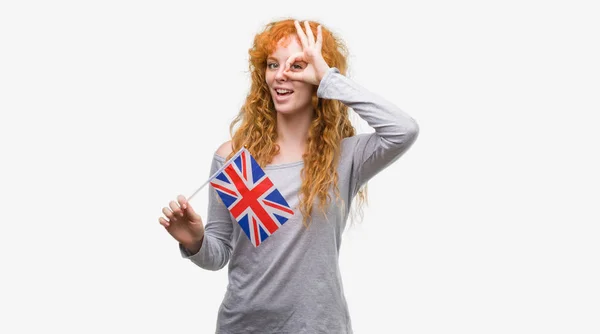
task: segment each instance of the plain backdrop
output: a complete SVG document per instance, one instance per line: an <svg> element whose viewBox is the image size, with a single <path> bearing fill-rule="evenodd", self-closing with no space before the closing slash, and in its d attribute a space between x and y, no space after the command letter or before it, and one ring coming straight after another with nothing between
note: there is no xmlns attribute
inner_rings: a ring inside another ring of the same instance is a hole
<svg viewBox="0 0 600 334"><path fill-rule="evenodd" d="M190 194L207 179L213 152L229 135L229 124L242 105L249 86L247 52L254 36L268 21L289 17L318 20L344 39L350 51L350 78L398 105L417 120L421 130L418 140L402 158L371 180L364 220L345 231L340 259L344 285L355 333L600 333L599 136L597 122L600 109L600 14L591 1L299 1L202 2L198 1L14 1L0 3L0 76L1 218L0 333L214 333L217 312L227 284L227 270L206 271L181 258L176 243L158 222L162 207L179 194ZM205 218L207 187L191 202ZM372 130L358 118L354 121L360 133Z"/></svg>

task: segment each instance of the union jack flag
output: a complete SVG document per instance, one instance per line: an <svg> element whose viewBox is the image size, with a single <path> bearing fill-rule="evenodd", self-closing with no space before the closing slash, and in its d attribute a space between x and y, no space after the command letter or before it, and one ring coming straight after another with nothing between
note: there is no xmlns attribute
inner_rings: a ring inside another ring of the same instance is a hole
<svg viewBox="0 0 600 334"><path fill-rule="evenodd" d="M257 247L293 216L294 212L275 186L247 149L242 148L233 158L222 167L209 182L217 192L225 205L239 224L253 245Z"/></svg>

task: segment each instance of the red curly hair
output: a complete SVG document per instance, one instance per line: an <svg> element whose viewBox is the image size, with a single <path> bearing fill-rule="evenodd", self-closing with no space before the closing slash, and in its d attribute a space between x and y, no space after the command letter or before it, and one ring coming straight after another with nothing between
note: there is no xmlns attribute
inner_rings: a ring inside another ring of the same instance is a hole
<svg viewBox="0 0 600 334"><path fill-rule="evenodd" d="M276 111L265 79L267 59L276 49L279 42L289 37L297 38L297 33L293 18L268 23L263 30L255 36L253 45L249 50L249 68L251 75L251 88L239 113L230 125L232 152L226 159L230 158L244 145L255 158L258 164L264 167L279 153L279 147L276 143L277 138L276 123ZM333 190L337 202L340 198L337 186L338 176L337 170L342 138L355 135L355 129L351 123L347 106L337 100L327 99L319 99L316 94L317 88L315 85L312 101L314 116L310 126L306 151L303 156L304 166L301 172L302 182L300 193L300 210L303 216L303 225L309 227L314 202L318 199L319 207L323 213L332 199L328 191ZM348 51L343 42L321 24L313 21L309 21L313 35L317 37L317 26L322 25L322 55L327 64L338 69L341 74L346 74ZM357 195L361 204L366 201L366 188L362 187ZM239 128L234 132L234 126L240 122Z"/></svg>

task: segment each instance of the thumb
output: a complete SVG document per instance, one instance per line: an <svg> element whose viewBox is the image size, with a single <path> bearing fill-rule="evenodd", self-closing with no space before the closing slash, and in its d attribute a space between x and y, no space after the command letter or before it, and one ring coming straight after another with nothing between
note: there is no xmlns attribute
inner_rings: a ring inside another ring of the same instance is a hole
<svg viewBox="0 0 600 334"><path fill-rule="evenodd" d="M201 216L197 214L193 208L189 203L190 202L186 202L183 206L182 208L185 215L186 216L193 222L195 222L202 221Z"/></svg>
<svg viewBox="0 0 600 334"><path fill-rule="evenodd" d="M284 70L284 74L288 79L296 81L303 81L303 73L301 72L295 72L289 69Z"/></svg>

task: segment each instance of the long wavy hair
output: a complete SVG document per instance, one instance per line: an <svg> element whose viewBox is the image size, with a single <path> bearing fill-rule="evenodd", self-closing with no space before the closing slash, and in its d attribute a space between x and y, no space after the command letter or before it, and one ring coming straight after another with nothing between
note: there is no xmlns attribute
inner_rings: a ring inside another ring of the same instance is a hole
<svg viewBox="0 0 600 334"><path fill-rule="evenodd" d="M277 137L276 125L277 121L276 111L265 79L267 59L276 49L281 40L289 37L298 38L293 18L268 23L263 30L256 35L252 46L249 50L249 68L251 76L251 87L244 104L230 126L231 141L233 152L226 158L230 158L244 145L254 157L259 165L263 167L270 163L279 152L280 148L276 143ZM336 203L341 199L337 185L338 179L337 169L340 153L341 139L355 135L355 129L351 123L347 106L336 100L318 98L316 92L318 87L315 85L312 98L312 105L314 109L314 116L310 126L306 151L303 156L304 166L301 172L302 182L299 197L299 208L303 216L303 223L307 228L312 220L313 205L317 200L320 209L325 215L325 209L331 202L330 189L335 193ZM336 36L322 25L322 56L330 67L336 67L342 74L346 75L348 50L340 38ZM358 204L357 208L362 218L362 204L366 203L366 187L362 187L357 194ZM310 21L310 27L316 39L318 22ZM241 124L234 133L234 128L237 123Z"/></svg>

